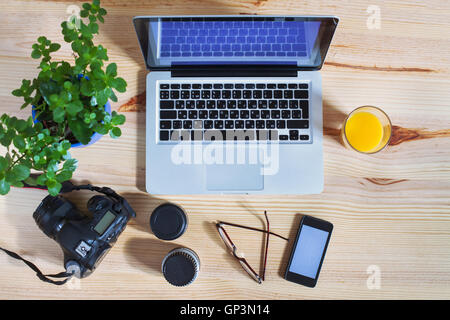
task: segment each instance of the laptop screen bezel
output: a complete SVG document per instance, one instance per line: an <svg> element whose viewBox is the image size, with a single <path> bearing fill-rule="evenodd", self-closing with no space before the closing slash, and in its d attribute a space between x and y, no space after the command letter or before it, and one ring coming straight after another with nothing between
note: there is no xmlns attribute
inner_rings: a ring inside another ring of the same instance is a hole
<svg viewBox="0 0 450 320"><path fill-rule="evenodd" d="M169 66L153 66L148 63L149 22L155 19L176 18L234 18L238 19L259 18L289 18L300 19L304 21L308 21L321 22L318 34L321 40L320 47L321 63L316 66L283 65L283 67L293 70L304 71L309 71L320 70L322 67L332 40L334 34L340 18L333 16L302 16L250 15L236 15L216 16L210 15L208 16L137 16L133 18L133 22L137 36L147 69L154 71L170 71L179 68L187 68L192 67L205 69L212 68L226 68L231 66L227 64L210 64L206 65L192 64L180 64ZM280 64L241 64L237 66L244 66L249 69L268 68L279 68Z"/></svg>

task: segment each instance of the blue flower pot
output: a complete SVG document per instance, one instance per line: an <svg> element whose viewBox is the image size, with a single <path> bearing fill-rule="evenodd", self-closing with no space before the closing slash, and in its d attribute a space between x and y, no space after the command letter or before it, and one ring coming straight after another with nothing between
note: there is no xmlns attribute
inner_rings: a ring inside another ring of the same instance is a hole
<svg viewBox="0 0 450 320"><path fill-rule="evenodd" d="M91 138L90 142L86 145L84 145L81 143L80 142L72 144L71 145L72 148L80 148L89 146L93 144L99 140L103 136L95 131ZM40 121L36 118L36 114L35 107L33 104L32 109L32 114L33 122L36 123ZM105 111L110 114L111 114L111 105L109 101L104 105L104 107Z"/></svg>

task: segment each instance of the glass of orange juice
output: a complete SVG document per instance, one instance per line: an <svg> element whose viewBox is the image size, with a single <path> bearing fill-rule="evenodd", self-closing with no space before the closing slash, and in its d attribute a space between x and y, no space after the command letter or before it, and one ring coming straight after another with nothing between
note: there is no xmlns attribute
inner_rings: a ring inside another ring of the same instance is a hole
<svg viewBox="0 0 450 320"><path fill-rule="evenodd" d="M387 114L377 107L369 106L362 106L352 111L347 117L341 129L341 138L344 145L362 153L370 154L378 152L387 146L391 137L392 127L391 122Z"/></svg>

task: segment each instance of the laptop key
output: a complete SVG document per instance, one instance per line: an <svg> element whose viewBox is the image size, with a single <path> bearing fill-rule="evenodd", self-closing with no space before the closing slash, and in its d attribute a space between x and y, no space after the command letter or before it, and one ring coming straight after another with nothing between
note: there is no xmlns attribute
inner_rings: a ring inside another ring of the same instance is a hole
<svg viewBox="0 0 450 320"><path fill-rule="evenodd" d="M238 100L238 109L246 109L247 107L247 101L245 100Z"/></svg>
<svg viewBox="0 0 450 320"><path fill-rule="evenodd" d="M187 130L192 129L193 124L192 120L184 120L183 123L183 129Z"/></svg>
<svg viewBox="0 0 450 320"><path fill-rule="evenodd" d="M160 129L171 129L171 121L160 121Z"/></svg>
<svg viewBox="0 0 450 320"><path fill-rule="evenodd" d="M162 131L160 131L160 140L163 141L168 141L169 139L169 133L171 132L164 130Z"/></svg>
<svg viewBox="0 0 450 320"><path fill-rule="evenodd" d="M205 109L205 101L203 100L197 100L196 103L196 108L199 109Z"/></svg>
<svg viewBox="0 0 450 320"><path fill-rule="evenodd" d="M180 120L174 120L172 124L174 130L175 129L181 129L182 127L182 121Z"/></svg>
<svg viewBox="0 0 450 320"><path fill-rule="evenodd" d="M178 119L187 119L187 111L178 111Z"/></svg>
<svg viewBox="0 0 450 320"><path fill-rule="evenodd" d="M259 129L264 129L265 127L265 121L263 120L256 120L256 128Z"/></svg>
<svg viewBox="0 0 450 320"><path fill-rule="evenodd" d="M235 128L238 129L243 129L244 127L244 121L242 120L236 120L235 123Z"/></svg>
<svg viewBox="0 0 450 320"><path fill-rule="evenodd" d="M213 121L211 120L205 120L203 124L204 129L213 129Z"/></svg>
<svg viewBox="0 0 450 320"><path fill-rule="evenodd" d="M229 113L229 111L227 110L220 110L219 113L219 118L222 119L228 119Z"/></svg>
<svg viewBox="0 0 450 320"><path fill-rule="evenodd" d="M253 120L246 120L245 123L245 128L248 129L254 129L255 127L255 121Z"/></svg>
<svg viewBox="0 0 450 320"><path fill-rule="evenodd" d="M230 99L231 97L231 90L223 90L222 93L222 98L225 99Z"/></svg>
<svg viewBox="0 0 450 320"><path fill-rule="evenodd" d="M267 100L259 100L258 103L258 108L261 109L267 109L268 104Z"/></svg>
<svg viewBox="0 0 450 320"><path fill-rule="evenodd" d="M288 140L289 138L289 136L287 135L279 135L279 140L284 141Z"/></svg>
<svg viewBox="0 0 450 320"><path fill-rule="evenodd" d="M177 112L175 111L160 111L160 119L176 119L177 117Z"/></svg>
<svg viewBox="0 0 450 320"><path fill-rule="evenodd" d="M169 84L160 84L160 89L169 89Z"/></svg>
<svg viewBox="0 0 450 320"><path fill-rule="evenodd" d="M199 118L202 119L208 119L208 111L206 110L199 110Z"/></svg>
<svg viewBox="0 0 450 320"><path fill-rule="evenodd" d="M223 120L215 120L214 123L214 129L222 129L224 128L224 124Z"/></svg>
<svg viewBox="0 0 450 320"><path fill-rule="evenodd" d="M214 100L210 100L206 101L206 108L209 109L215 109L216 107L216 101Z"/></svg>
<svg viewBox="0 0 450 320"><path fill-rule="evenodd" d="M218 100L217 103L217 109L225 109L226 107L226 101L224 100Z"/></svg>
<svg viewBox="0 0 450 320"><path fill-rule="evenodd" d="M277 129L284 129L286 128L286 124L285 120L278 120L277 119L276 124Z"/></svg>
<svg viewBox="0 0 450 320"><path fill-rule="evenodd" d="M292 118L301 118L301 111L299 110L293 110L292 113Z"/></svg>
<svg viewBox="0 0 450 320"><path fill-rule="evenodd" d="M236 109L236 100L228 100L227 103L227 108L230 109Z"/></svg>
<svg viewBox="0 0 450 320"><path fill-rule="evenodd" d="M267 120L266 123L266 128L269 129L275 129L275 121L273 120Z"/></svg>
<svg viewBox="0 0 450 320"><path fill-rule="evenodd" d="M194 109L195 107L195 101L193 100L187 100L185 104L186 109Z"/></svg>
<svg viewBox="0 0 450 320"><path fill-rule="evenodd" d="M270 111L268 110L261 110L261 118L264 119L269 119L270 117Z"/></svg>
<svg viewBox="0 0 450 320"><path fill-rule="evenodd" d="M169 99L170 97L169 91L160 91L160 99Z"/></svg>
<svg viewBox="0 0 450 320"><path fill-rule="evenodd" d="M309 121L307 120L287 120L287 128L290 129L305 129L309 128Z"/></svg>
<svg viewBox="0 0 450 320"><path fill-rule="evenodd" d="M300 107L302 111L302 117L305 119L309 119L308 100L301 100L300 103Z"/></svg>
<svg viewBox="0 0 450 320"><path fill-rule="evenodd" d="M232 120L225 120L225 129L234 129L234 121Z"/></svg>
<svg viewBox="0 0 450 320"><path fill-rule="evenodd" d="M255 100L248 100L248 109L256 109L257 107L257 101Z"/></svg>
<svg viewBox="0 0 450 320"><path fill-rule="evenodd" d="M196 119L198 118L198 114L197 110L190 110L188 114L189 119Z"/></svg>
<svg viewBox="0 0 450 320"><path fill-rule="evenodd" d="M209 119L218 119L218 111L216 110L213 110L209 111Z"/></svg>
<svg viewBox="0 0 450 320"><path fill-rule="evenodd" d="M238 119L239 117L239 111L235 110L231 110L230 113L230 118L233 119Z"/></svg>
<svg viewBox="0 0 450 320"><path fill-rule="evenodd" d="M271 113L271 118L274 119L279 119L280 117L280 110L272 110Z"/></svg>
<svg viewBox="0 0 450 320"><path fill-rule="evenodd" d="M181 93L181 99L190 99L190 91L186 90L182 90Z"/></svg>
<svg viewBox="0 0 450 320"><path fill-rule="evenodd" d="M294 95L295 99L308 99L308 91L306 90L294 90Z"/></svg>
<svg viewBox="0 0 450 320"><path fill-rule="evenodd" d="M289 133L290 140L298 140L299 136L298 135L298 130L290 130Z"/></svg>
<svg viewBox="0 0 450 320"><path fill-rule="evenodd" d="M283 91L281 90L274 90L273 95L273 96L275 99L279 99L283 98Z"/></svg>
<svg viewBox="0 0 450 320"><path fill-rule="evenodd" d="M182 100L177 100L175 104L176 109L184 109L185 105L184 101Z"/></svg>
<svg viewBox="0 0 450 320"><path fill-rule="evenodd" d="M300 140L309 140L309 135L300 135Z"/></svg>
<svg viewBox="0 0 450 320"><path fill-rule="evenodd" d="M170 98L176 100L174 99L179 99L180 94L178 90L172 91L174 90L170 91Z"/></svg>
<svg viewBox="0 0 450 320"><path fill-rule="evenodd" d="M163 100L165 101L160 101L160 109L174 109L174 101L168 100Z"/></svg>

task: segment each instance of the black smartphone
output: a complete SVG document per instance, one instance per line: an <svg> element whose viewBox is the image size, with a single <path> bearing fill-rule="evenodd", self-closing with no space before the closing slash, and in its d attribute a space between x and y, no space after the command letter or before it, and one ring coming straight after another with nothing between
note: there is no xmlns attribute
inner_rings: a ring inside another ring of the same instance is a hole
<svg viewBox="0 0 450 320"><path fill-rule="evenodd" d="M332 231L333 227L331 223L320 219L304 215L301 220L298 232L296 237L285 273L285 279L308 287L315 287L325 255Z"/></svg>

